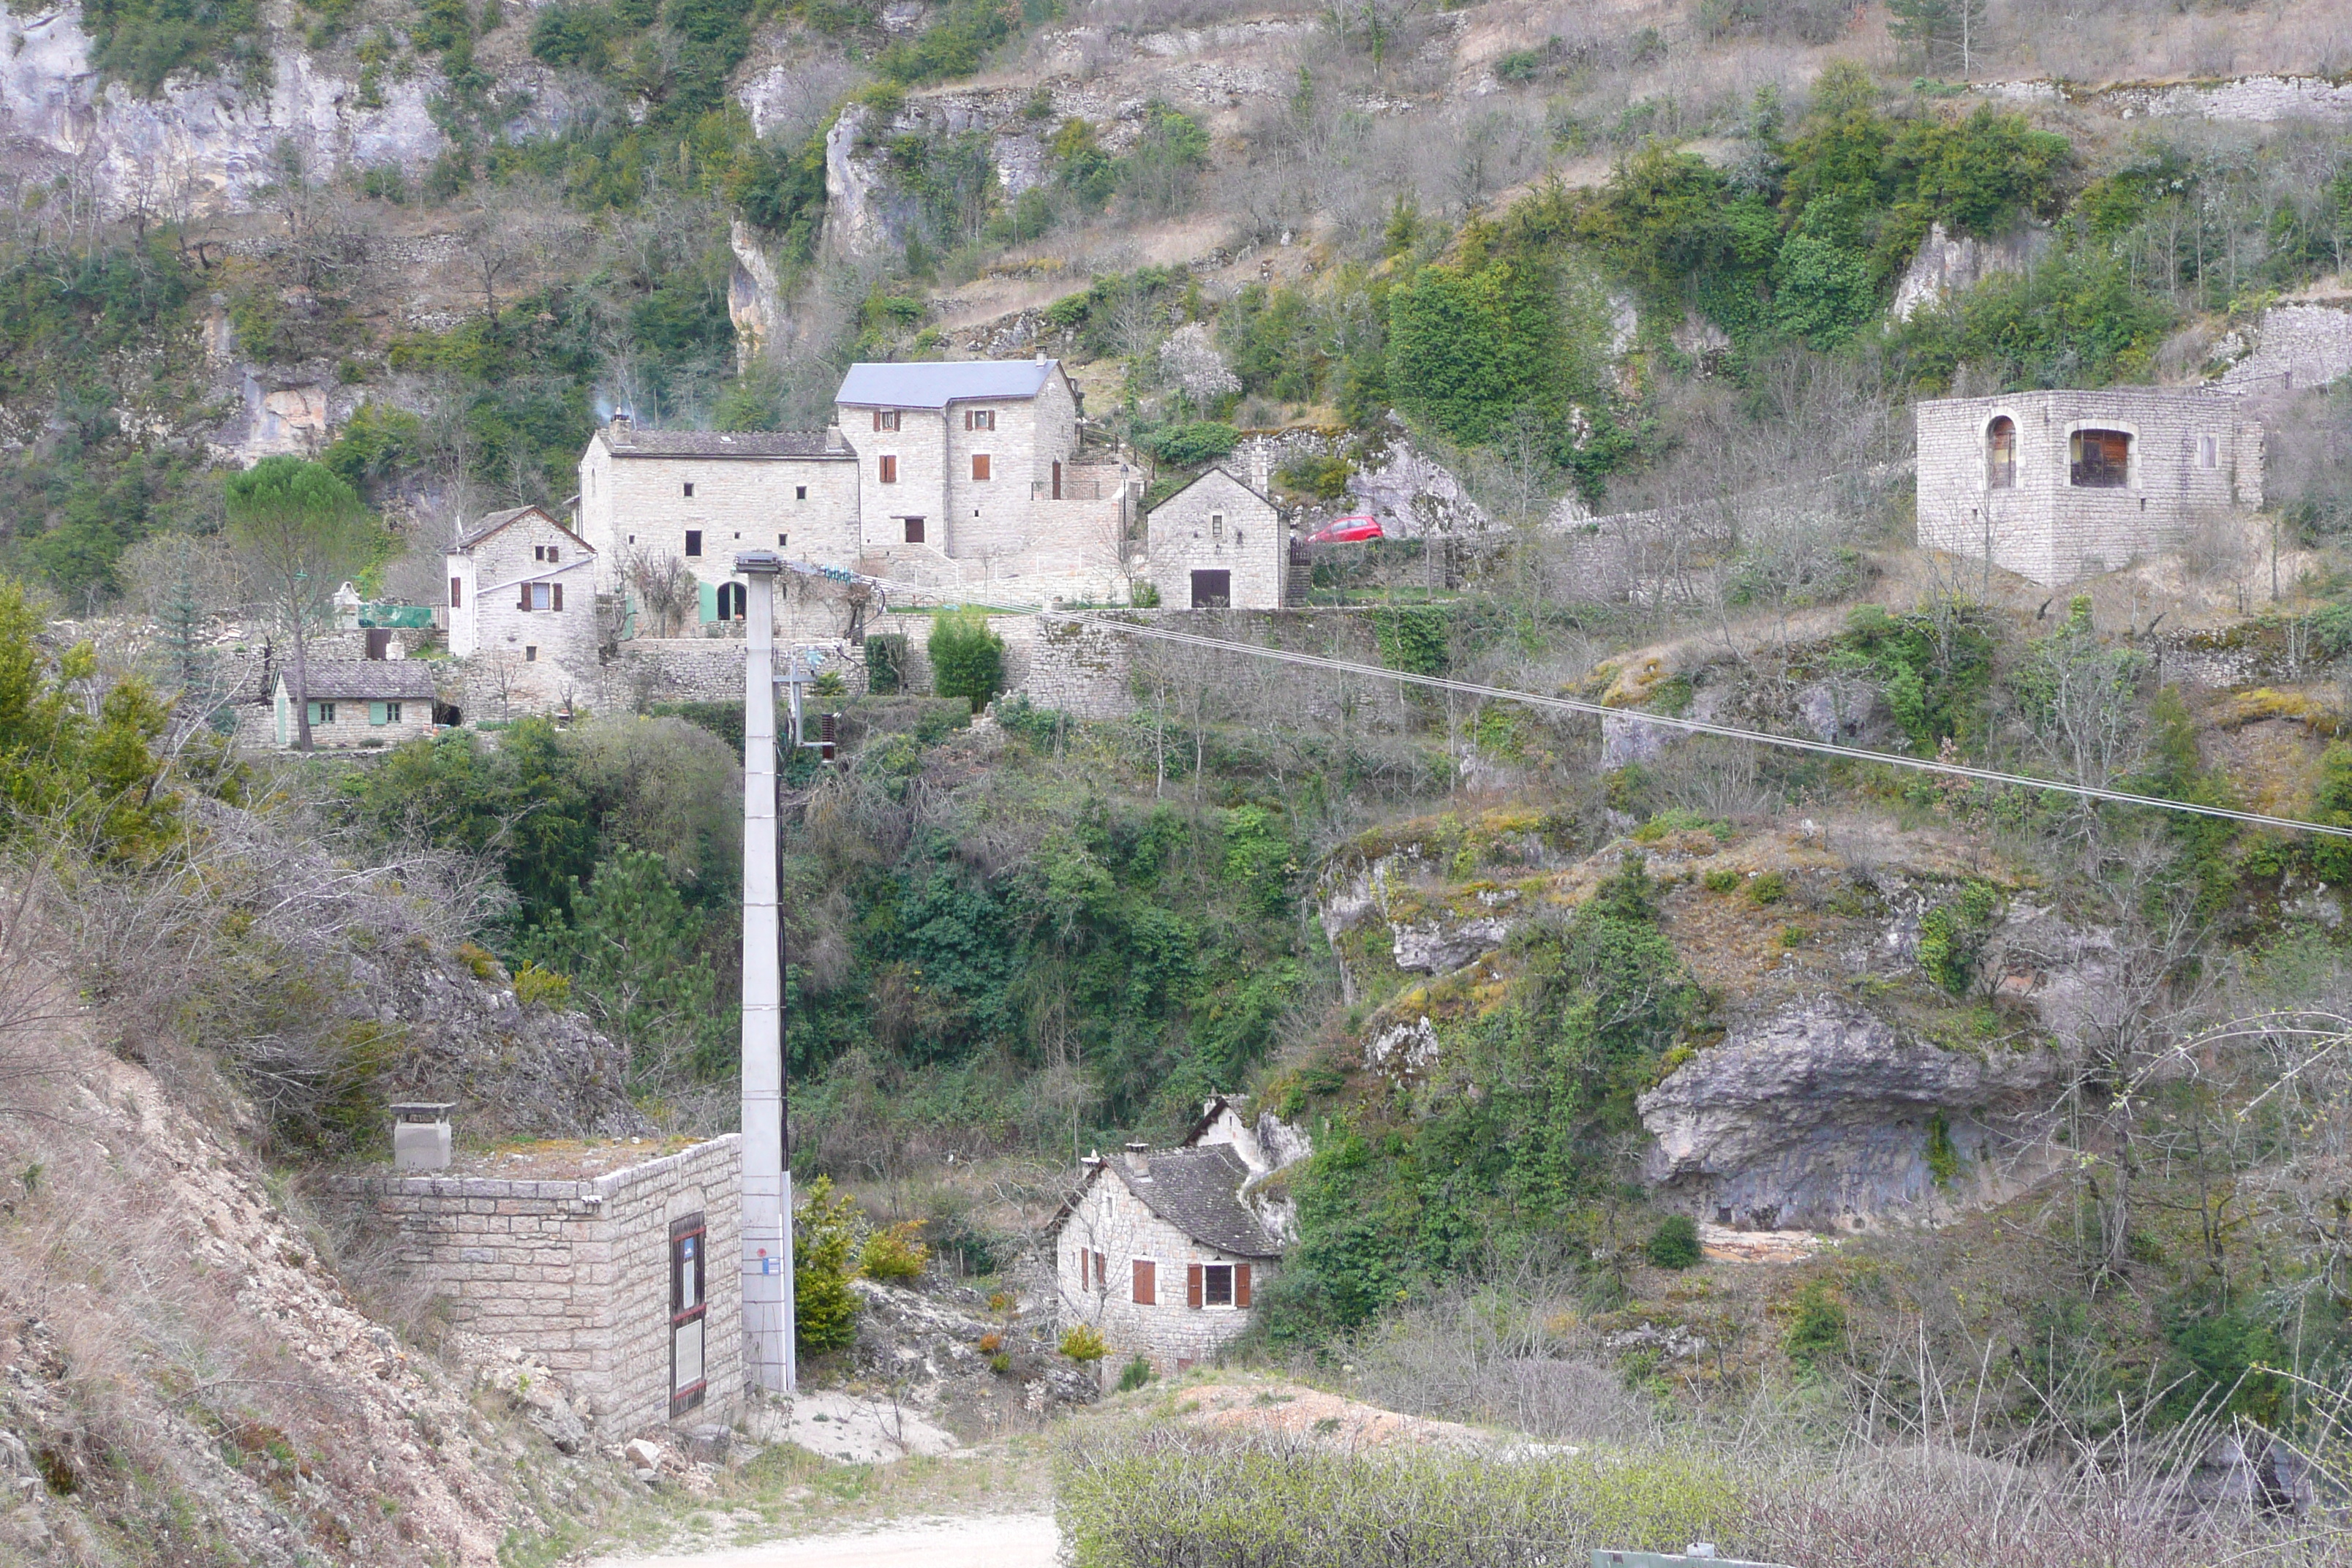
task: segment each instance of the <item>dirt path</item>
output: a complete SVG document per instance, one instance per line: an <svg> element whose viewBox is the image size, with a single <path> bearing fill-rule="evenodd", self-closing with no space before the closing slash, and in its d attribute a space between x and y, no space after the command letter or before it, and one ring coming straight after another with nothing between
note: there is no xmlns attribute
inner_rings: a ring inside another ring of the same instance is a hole
<svg viewBox="0 0 2352 1568"><path fill-rule="evenodd" d="M869 1531L827 1534L685 1555L605 1557L593 1560L585 1568L1054 1568L1060 1538L1050 1514L1015 1514L923 1520L894 1523Z"/></svg>

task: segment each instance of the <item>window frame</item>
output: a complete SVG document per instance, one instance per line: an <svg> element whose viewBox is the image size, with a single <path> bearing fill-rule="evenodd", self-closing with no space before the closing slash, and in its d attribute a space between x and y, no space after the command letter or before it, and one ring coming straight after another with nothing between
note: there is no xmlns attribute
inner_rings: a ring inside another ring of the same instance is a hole
<svg viewBox="0 0 2352 1568"><path fill-rule="evenodd" d="M1986 474L1988 489L2013 489L2016 486L2018 426L2014 418L2007 414L1998 414L1989 422L1986 428Z"/></svg>
<svg viewBox="0 0 2352 1568"><path fill-rule="evenodd" d="M877 454L877 484L893 485L898 482L898 461L897 454Z"/></svg>
<svg viewBox="0 0 2352 1568"><path fill-rule="evenodd" d="M1159 1306L1157 1285L1157 1258L1135 1258L1130 1259L1130 1304L1150 1307Z"/></svg>
<svg viewBox="0 0 2352 1568"><path fill-rule="evenodd" d="M902 517L903 542L910 544L927 544L927 519L920 515L908 515Z"/></svg>
<svg viewBox="0 0 2352 1568"><path fill-rule="evenodd" d="M984 452L971 453L971 481L975 483L987 483L992 481L992 454Z"/></svg>
<svg viewBox="0 0 2352 1568"><path fill-rule="evenodd" d="M2197 437L2197 465L2200 471L2217 471L2220 467L2220 447L2218 435L2200 434Z"/></svg>
<svg viewBox="0 0 2352 1568"><path fill-rule="evenodd" d="M308 706L310 715L309 722L314 726L336 723L336 700L309 700Z"/></svg>
<svg viewBox="0 0 2352 1568"><path fill-rule="evenodd" d="M701 559L703 554L703 531L698 529L685 530L684 547L684 557L689 559Z"/></svg>
<svg viewBox="0 0 2352 1568"><path fill-rule="evenodd" d="M461 577L452 576L449 580L449 607L456 609L464 608L462 589L463 582Z"/></svg>
<svg viewBox="0 0 2352 1568"><path fill-rule="evenodd" d="M901 410L892 408L873 410L873 430L877 432L897 432L901 430Z"/></svg>
<svg viewBox="0 0 2352 1568"><path fill-rule="evenodd" d="M686 479L682 484L682 499L693 499L695 495L695 481Z"/></svg>
<svg viewBox="0 0 2352 1568"><path fill-rule="evenodd" d="M2082 425L2068 430L2068 484L2070 489L2132 489L2137 435L2131 430L2099 425ZM2119 466L2110 463L2106 455L2110 437L2123 442L2123 459ZM2086 464L2085 456L2090 440L2095 440L2102 453L2095 466ZM2109 475L2116 478L2089 478L2085 475Z"/></svg>
<svg viewBox="0 0 2352 1568"><path fill-rule="evenodd" d="M704 1213L698 1211L671 1222L667 1255L669 1273L669 1415L674 1418L704 1404L708 1390L708 1342L709 1278L708 1227ZM678 1351L680 1330L691 1325L702 1328L705 1337L702 1342L701 1375L681 1388L678 1378ZM691 1264L692 1299L688 1296L688 1268Z"/></svg>

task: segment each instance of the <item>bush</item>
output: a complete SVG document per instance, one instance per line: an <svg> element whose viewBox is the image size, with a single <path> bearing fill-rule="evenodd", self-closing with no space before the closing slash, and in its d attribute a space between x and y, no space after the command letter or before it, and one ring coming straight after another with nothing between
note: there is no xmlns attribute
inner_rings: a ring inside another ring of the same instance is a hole
<svg viewBox="0 0 2352 1568"><path fill-rule="evenodd" d="M1240 432L1231 425L1212 421L1196 421L1171 426L1139 440L1161 462L1173 467L1190 468L1203 467L1231 453L1239 440Z"/></svg>
<svg viewBox="0 0 2352 1568"><path fill-rule="evenodd" d="M1784 1342L1787 1352L1794 1361L1810 1367L1843 1352L1845 1345L1846 1316L1832 1288L1826 1281L1816 1281L1805 1287L1799 1296L1796 1314Z"/></svg>
<svg viewBox="0 0 2352 1568"><path fill-rule="evenodd" d="M1137 608L1158 608L1162 602L1160 592L1156 584L1149 581L1135 583L1130 596L1130 604Z"/></svg>
<svg viewBox="0 0 2352 1568"><path fill-rule="evenodd" d="M1066 1331L1059 1342L1060 1353L1076 1362L1089 1364L1098 1363L1108 1354L1108 1347L1098 1331L1088 1325L1079 1324Z"/></svg>
<svg viewBox="0 0 2352 1568"><path fill-rule="evenodd" d="M1660 1268L1677 1270L1690 1268L1704 1260L1695 1220L1688 1215L1669 1215L1660 1222L1646 1244L1645 1252L1650 1263Z"/></svg>
<svg viewBox="0 0 2352 1568"><path fill-rule="evenodd" d="M960 611L935 616L928 643L936 695L966 698L973 714L979 714L1003 687L1003 643L978 612Z"/></svg>
<svg viewBox="0 0 2352 1568"><path fill-rule="evenodd" d="M1787 896L1788 887L1784 875L1777 870L1765 872L1748 880L1747 893L1749 900L1759 908L1777 903Z"/></svg>
<svg viewBox="0 0 2352 1568"><path fill-rule="evenodd" d="M1130 1359L1121 1369L1117 1384L1118 1391L1121 1393L1135 1392L1154 1379L1156 1374L1150 1361L1139 1353Z"/></svg>
<svg viewBox="0 0 2352 1568"><path fill-rule="evenodd" d="M866 1278L877 1280L902 1280L920 1278L929 1262L930 1249L918 1238L923 1227L921 1221L908 1221L871 1233L860 1251L858 1272Z"/></svg>
<svg viewBox="0 0 2352 1568"><path fill-rule="evenodd" d="M869 695L895 695L905 689L908 655L908 639L901 634L877 634L868 636L865 644Z"/></svg>
<svg viewBox="0 0 2352 1568"><path fill-rule="evenodd" d="M800 1349L814 1353L843 1348L855 1341L858 1300L850 1287L853 1256L857 1248L856 1207L847 1195L837 1194L829 1176L812 1182L795 1216L793 1245L795 1324Z"/></svg>
<svg viewBox="0 0 2352 1568"><path fill-rule="evenodd" d="M568 976L550 972L526 960L513 973L513 988L519 1004L525 1006L538 1005L559 1011L568 1005L571 992L571 982Z"/></svg>

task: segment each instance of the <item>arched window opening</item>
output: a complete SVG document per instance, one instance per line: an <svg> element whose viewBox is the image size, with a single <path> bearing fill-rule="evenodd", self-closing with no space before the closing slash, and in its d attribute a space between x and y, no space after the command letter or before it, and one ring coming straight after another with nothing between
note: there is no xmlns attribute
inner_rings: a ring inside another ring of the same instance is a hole
<svg viewBox="0 0 2352 1568"><path fill-rule="evenodd" d="M717 596L718 617L723 621L741 620L746 616L748 605L748 589L744 584L728 583L719 585Z"/></svg>
<svg viewBox="0 0 2352 1568"><path fill-rule="evenodd" d="M2013 420L2004 415L1992 420L1988 432L1988 480L1990 489L2013 489L2015 482L2016 429Z"/></svg>
<svg viewBox="0 0 2352 1568"><path fill-rule="evenodd" d="M2087 429L2075 432L2070 438L2070 483L2078 488L2122 488L2128 484L2131 437L2127 432Z"/></svg>

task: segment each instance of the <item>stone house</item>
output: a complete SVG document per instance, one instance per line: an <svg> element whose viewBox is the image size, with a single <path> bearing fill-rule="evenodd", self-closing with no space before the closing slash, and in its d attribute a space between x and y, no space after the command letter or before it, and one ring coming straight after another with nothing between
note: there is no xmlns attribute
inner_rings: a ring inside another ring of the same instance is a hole
<svg viewBox="0 0 2352 1568"><path fill-rule="evenodd" d="M1086 1325L1100 1332L1110 1350L1101 1367L1108 1381L1131 1358L1141 1357L1164 1376L1208 1359L1246 1330L1254 1300L1277 1274L1289 1223L1287 1207L1266 1192L1268 1178L1309 1150L1303 1136L1267 1115L1253 1126L1234 1102L1221 1097L1211 1100L1181 1147L1158 1151L1132 1142L1118 1157L1087 1159L1079 1185L1053 1220L1058 1319L1065 1328Z"/></svg>
<svg viewBox="0 0 2352 1568"><path fill-rule="evenodd" d="M317 748L349 749L394 745L433 731L436 691L430 666L408 659L339 660L307 658L305 673L312 742ZM279 748L295 746L299 735L287 669L277 671L272 695L273 738Z"/></svg>
<svg viewBox="0 0 2352 1568"><path fill-rule="evenodd" d="M1100 595L1123 569L1139 470L1122 461L1087 461L1082 453L1079 396L1058 360L853 364L837 391L835 423L823 432L643 432L620 416L594 433L581 461L575 531L597 552L599 590L635 604L645 573L681 564L699 595L698 626L729 626L741 619L746 584L731 569L737 552L772 548L792 560L932 587L1020 577L1038 597ZM802 600L816 616L829 595L787 592L780 630L796 634Z"/></svg>
<svg viewBox="0 0 2352 1568"><path fill-rule="evenodd" d="M2059 586L2121 567L2153 552L2179 547L2200 525L2263 505L2263 432L2234 393L2213 389L2116 388L2028 392L1987 397L1922 401L1916 405L1917 536L1920 546L1981 560L2045 585Z"/></svg>
<svg viewBox="0 0 2352 1568"><path fill-rule="evenodd" d="M1147 574L1159 590L1162 606L1191 609L1219 608L1280 609L1285 605L1289 542L1280 510L1266 493L1262 462L1249 485L1220 468L1213 468L1152 510L1147 523Z"/></svg>
<svg viewBox="0 0 2352 1568"><path fill-rule="evenodd" d="M731 1424L741 1407L746 1383L741 1344L740 1135L733 1133L596 1173L572 1168L550 1180L524 1155L514 1173L344 1177L333 1184L338 1194L360 1205L362 1223L390 1235L394 1266L403 1279L440 1299L452 1324L510 1343L534 1356L569 1384L600 1439L610 1442L665 1422Z"/></svg>
<svg viewBox="0 0 2352 1568"><path fill-rule="evenodd" d="M499 679L511 698L537 709L560 706L574 688L593 689L600 652L596 587L597 552L540 507L529 506L488 513L446 552L449 652L457 658L499 663Z"/></svg>

